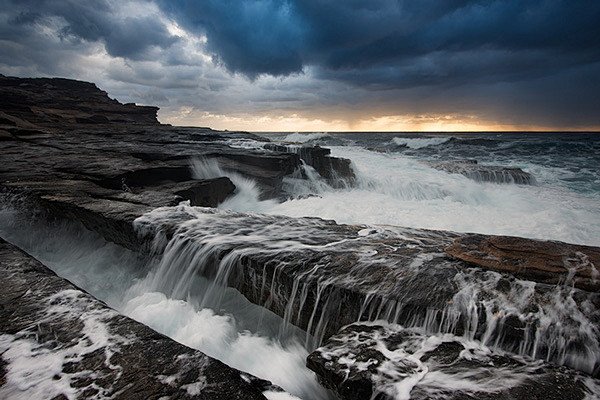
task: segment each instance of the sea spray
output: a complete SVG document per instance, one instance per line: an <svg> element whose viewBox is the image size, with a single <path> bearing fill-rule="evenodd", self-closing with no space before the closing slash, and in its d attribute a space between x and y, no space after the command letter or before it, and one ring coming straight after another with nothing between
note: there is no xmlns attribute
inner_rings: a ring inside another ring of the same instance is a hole
<svg viewBox="0 0 600 400"><path fill-rule="evenodd" d="M238 207L231 203L220 204L219 208L240 211L250 211L298 217L307 216L317 216L343 223L367 223L503 235L509 235L593 245L600 245L600 200L595 197L589 198L562 186L549 185L537 176L538 185L534 186L480 182L458 174L451 174L437 170L413 158L394 153L378 153L354 146L332 147L332 156L351 159L356 178L353 185L337 189L325 184L304 184L288 185L289 190L296 190L302 195L290 196L289 200L282 202L244 202Z"/></svg>

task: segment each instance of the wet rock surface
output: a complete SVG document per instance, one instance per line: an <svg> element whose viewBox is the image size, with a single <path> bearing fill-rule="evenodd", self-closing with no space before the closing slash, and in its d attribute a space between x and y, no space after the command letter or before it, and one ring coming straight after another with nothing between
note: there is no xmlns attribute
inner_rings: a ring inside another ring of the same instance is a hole
<svg viewBox="0 0 600 400"><path fill-rule="evenodd" d="M7 398L99 398L147 399L164 397L182 399L264 399L262 393L270 384L229 367L218 361L178 343L118 313L54 273L31 257L0 239L0 273L3 277L0 292L0 397Z"/></svg>
<svg viewBox="0 0 600 400"><path fill-rule="evenodd" d="M571 366L591 374L597 374L600 366L599 332L600 320L600 295L596 292L583 291L568 285L547 285L519 279L503 270L498 272L468 264L443 251L462 236L456 233L403 228L344 225L316 218L291 218L280 216L253 215L203 208L181 206L155 209L134 222L140 234L152 238L163 235L169 239L160 250L166 259L179 261L173 269L184 275L190 270L236 289L253 302L262 305L313 335L312 345L318 345L345 325L361 320L384 320L411 327L419 327L431 332L449 333L483 341L498 348ZM178 280L177 276L164 275L162 281Z"/></svg>
<svg viewBox="0 0 600 400"><path fill-rule="evenodd" d="M235 192L235 185L224 175L237 174L257 182L261 198L276 198L282 196L282 179L300 169L301 161L299 154L264 149L259 146L250 149L233 147L231 142L246 141L261 145L267 140L245 132L219 132L206 128L178 128L158 124L155 107L141 107L131 104L122 105L90 83L61 79L23 79L0 76L0 129L4 132L0 157L0 188L7 192L34 197L36 202L47 207L54 214L79 220L89 228L102 234L106 239L132 249L138 249L140 244L131 228L133 219L156 207L174 205L189 199L193 205L214 207ZM196 177L190 165L196 159L211 160L219 165L224 176ZM302 153L313 161L326 157L319 148L308 148Z"/></svg>
<svg viewBox="0 0 600 400"><path fill-rule="evenodd" d="M550 284L572 284L579 288L587 290L596 291L600 289L600 273L596 266L600 266L600 248L588 246L576 245L552 241L541 241L516 237L476 235L467 235L456 239L454 243L445 250L448 254L473 264L492 269L510 272L518 276L538 282Z"/></svg>
<svg viewBox="0 0 600 400"><path fill-rule="evenodd" d="M463 175L471 179L478 181L500 183L528 184L527 185L535 184L535 178L530 174L517 167L506 167L483 165L479 164L476 160L462 160L460 161L452 161L430 162L425 163L433 168L450 173Z"/></svg>
<svg viewBox="0 0 600 400"><path fill-rule="evenodd" d="M401 328L400 326L356 323L345 328L308 356L307 366L316 372L325 386L333 390L343 399L388 399L401 398L422 399L565 399L582 399L594 397L594 388L599 382L574 371L539 361L535 361L500 353L491 353L480 344L450 335L429 336L418 330Z"/></svg>

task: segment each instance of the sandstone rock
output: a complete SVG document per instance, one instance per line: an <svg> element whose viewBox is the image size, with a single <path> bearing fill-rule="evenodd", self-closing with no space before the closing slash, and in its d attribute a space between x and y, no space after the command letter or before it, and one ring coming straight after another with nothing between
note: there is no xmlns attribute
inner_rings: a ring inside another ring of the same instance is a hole
<svg viewBox="0 0 600 400"><path fill-rule="evenodd" d="M600 287L600 274L596 266L600 267L600 249L596 247L576 245L552 241L541 241L516 237L503 236L467 235L456 239L454 243L445 249L448 254L473 264L497 270L506 271L521 277L543 283L572 285L587 290L597 291Z"/></svg>

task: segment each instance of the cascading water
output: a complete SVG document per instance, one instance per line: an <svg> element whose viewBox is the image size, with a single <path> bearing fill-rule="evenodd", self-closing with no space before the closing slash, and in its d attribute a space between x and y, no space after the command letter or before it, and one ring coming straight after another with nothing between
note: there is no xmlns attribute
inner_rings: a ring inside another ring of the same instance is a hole
<svg viewBox="0 0 600 400"><path fill-rule="evenodd" d="M184 344L197 349L234 367L271 381L292 394L305 399L325 399L332 396L317 383L314 373L305 368L305 360L308 353L304 347L305 333L283 321L274 314L249 302L235 290L218 285L196 273L203 254L197 247L186 247L184 242L173 241L166 249L160 248L162 255L149 259L107 242L95 234L72 222L47 222L42 218L34 219L5 204L0 208L0 235L33 255L60 275L66 277L112 307ZM274 393L270 398L291 400L292 396ZM158 240L156 246L163 247Z"/></svg>
<svg viewBox="0 0 600 400"><path fill-rule="evenodd" d="M221 303L221 298L212 299L215 288L228 285L240 289L255 302L277 310L283 318L304 328L312 335L305 345L311 349L321 344L326 332L334 332L344 324L363 319L374 320L381 319L412 328L420 328L432 335L454 333L496 349L504 349L520 355L543 359L593 373L600 364L600 333L597 328L598 313L593 306L599 299L597 295L565 286L546 287L490 271L475 269L460 270L441 250L451 242L452 235L440 232L338 226L318 219L299 219L253 214L243 214L181 205L156 210L136 220L139 230L158 232L172 226L172 221L180 221L165 251L166 265L174 266L176 279L167 278L171 271L154 279L177 297L190 293L189 277L198 274L212 278L212 283L207 290L203 304L212 307ZM356 294L354 301L346 296L346 303L358 302L354 309L350 308L342 320L338 315L344 297L339 292L347 289ZM423 297L438 299L423 309ZM428 292L422 293L424 283Z"/></svg>

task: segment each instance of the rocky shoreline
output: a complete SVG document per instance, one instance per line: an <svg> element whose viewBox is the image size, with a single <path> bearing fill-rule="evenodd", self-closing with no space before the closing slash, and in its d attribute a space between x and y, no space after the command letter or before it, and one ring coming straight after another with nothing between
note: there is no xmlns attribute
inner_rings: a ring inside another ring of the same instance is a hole
<svg viewBox="0 0 600 400"><path fill-rule="evenodd" d="M75 219L109 241L135 251L152 249L157 255L185 240L186 250L201 249L206 236L228 238L213 249L212 262L200 272L236 289L253 302L263 306L315 336L312 346L339 344L355 328L341 328L360 320L384 320L392 324L494 341L497 348L529 355L547 351L548 360L582 370L584 374L546 363L542 366L544 382L561 381L564 389L546 390L551 398L584 398L587 389L581 385L586 375L598 377L600 362L599 350L586 348L587 341L600 342L599 283L600 248L516 238L409 229L342 225L320 219L253 216L207 208L197 209L178 204L187 199L191 206L214 207L237 191L231 177L236 174L256 182L262 199L284 199L292 194L284 192L283 178L300 174L302 164L310 165L331 186L351 185L355 177L349 160L331 157L328 148L271 143L245 132L219 132L206 128L173 127L157 123L156 108L120 104L89 83L58 79L20 79L0 76L0 186L6 201L21 201L53 218ZM145 369L127 379L142 382L152 381L139 398L162 393L201 398L261 398L266 383L248 377L162 336L153 351L199 358L215 388L229 381L238 393L207 391L184 365L177 388L151 378L158 375L171 376L180 372ZM15 281L1 290L2 312L15 317L3 319L2 334L30 338L37 321L20 326L18 314L27 310L22 294L15 295L33 279L18 266L30 263L38 274L53 275L34 261L10 261L25 256L4 243L0 264ZM593 327L587 336L574 336L560 349L549 349L553 335L571 335L548 327L539 338L545 314L558 311L550 307L554 295L572 304L564 318L581 319ZM358 398L339 382L340 366L322 348L309 357L309 366L342 398ZM62 292L79 290L66 283L47 283L44 277L31 293L34 298L48 298ZM216 162L222 175L201 176L190 167L194 160ZM118 378L107 373L108 393L130 398ZM362 385L383 394L378 373L361 374ZM584 346L587 364L561 359L561 351L572 351ZM461 281L475 275L488 286L477 292ZM141 332L140 337L155 337L150 329L127 322L128 329ZM506 398L534 390L528 387L484 398ZM533 180L514 171L499 171L522 184ZM523 286L527 286L532 300L517 307ZM384 359L362 345L364 361ZM255 233L251 241L232 234L242 228ZM139 356L121 356L123 368ZM4 368L1 390L11 387ZM81 363L88 371L94 364L83 357ZM75 333L58 342L75 343ZM276 244L283 239L291 244L285 249ZM124 321L124 317L111 314L110 320ZM443 398L468 398L455 393ZM84 398L98 394L80 391ZM519 362L505 361L518 369ZM262 146L239 146L253 142ZM565 288L557 295L556 285ZM50 324L65 324L60 319Z"/></svg>

